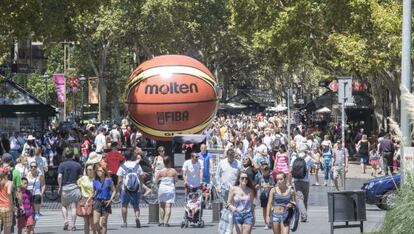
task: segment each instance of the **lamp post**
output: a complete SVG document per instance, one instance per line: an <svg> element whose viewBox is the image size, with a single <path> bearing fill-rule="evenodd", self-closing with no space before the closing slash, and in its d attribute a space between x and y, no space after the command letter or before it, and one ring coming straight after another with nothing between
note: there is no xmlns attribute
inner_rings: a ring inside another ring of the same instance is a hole
<svg viewBox="0 0 414 234"><path fill-rule="evenodd" d="M411 65L411 32L412 2L411 0L403 0L403 13L402 36L402 46L401 69L401 86L405 87L411 93L411 78L412 74ZM405 168L410 168L410 166L406 165L407 162L405 157L404 148L410 147L411 143L409 117L407 110L405 108L408 104L401 98L401 124L400 128L402 132L402 140L401 145L402 149L401 156L402 154L401 167L402 171L401 176L401 183L405 182L406 171Z"/></svg>
<svg viewBox="0 0 414 234"><path fill-rule="evenodd" d="M83 119L83 115L84 99L84 85L87 80L87 78L83 75L81 75L79 79L81 87L81 102L80 115L82 121Z"/></svg>
<svg viewBox="0 0 414 234"><path fill-rule="evenodd" d="M45 85L45 90L44 103L47 104L48 88L48 82L49 74L48 76L47 72L45 72L44 75L40 76L44 79Z"/></svg>

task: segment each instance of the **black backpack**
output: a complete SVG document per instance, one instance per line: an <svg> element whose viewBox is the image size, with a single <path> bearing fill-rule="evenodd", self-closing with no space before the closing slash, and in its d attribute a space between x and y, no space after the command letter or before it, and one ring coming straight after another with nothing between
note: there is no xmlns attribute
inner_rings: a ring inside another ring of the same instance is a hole
<svg viewBox="0 0 414 234"><path fill-rule="evenodd" d="M305 159L301 157L297 157L293 163L292 170L292 174L293 178L298 179L304 179L307 173L307 168Z"/></svg>

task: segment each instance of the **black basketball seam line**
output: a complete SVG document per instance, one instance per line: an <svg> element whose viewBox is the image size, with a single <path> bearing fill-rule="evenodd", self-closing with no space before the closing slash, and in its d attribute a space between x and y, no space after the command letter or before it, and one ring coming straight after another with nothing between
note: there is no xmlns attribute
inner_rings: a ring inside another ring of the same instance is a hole
<svg viewBox="0 0 414 234"><path fill-rule="evenodd" d="M146 127L153 129L157 131L165 131L167 130L158 129L151 127L148 126L135 120L135 118L131 118L133 121L134 122L138 125L138 124L143 125ZM215 116L216 114L217 113L213 114L208 117L201 122L203 123L208 122L212 120ZM197 126L193 126L193 127L182 130L168 130L171 131L185 131L196 127ZM213 111L216 112L216 111L217 110Z"/></svg>
<svg viewBox="0 0 414 234"><path fill-rule="evenodd" d="M140 81L136 81L129 85L128 84L127 91L127 96L126 94L127 98L131 92L132 88L136 86L134 85L141 83L142 81L142 80ZM213 91L217 96L217 92L216 89L212 86L216 86L218 84L214 84L208 81L205 81L213 90ZM173 73L176 74L182 74L191 76L193 77L197 77L195 76L184 73ZM158 75L154 75L152 76L151 76L147 78L145 78L145 80L156 76ZM200 78L197 78L203 80L204 82L204 80Z"/></svg>
<svg viewBox="0 0 414 234"><path fill-rule="evenodd" d="M149 69L163 67L167 67L180 66L189 67L199 70L208 75L210 75L196 67L187 65L180 65L174 64L176 65L159 65L148 68L147 70ZM209 71L211 74L211 72L204 64L197 60L199 62L208 69L206 70ZM213 78L213 80L216 80L217 82L216 77L215 78L213 74L212 74L213 76L210 78Z"/></svg>
<svg viewBox="0 0 414 234"><path fill-rule="evenodd" d="M154 75L150 76L149 76L143 79L138 81L134 81L128 84L127 83L127 88L129 89L128 91L133 88L130 86L134 86L138 83L140 83L144 80L146 80L156 76L159 76L159 74ZM207 81L203 79L198 76L196 76L191 74L183 73L173 73L175 76L175 74L182 75L186 75L190 76L195 77L202 80L206 82L211 86L217 86L217 83L213 83L213 82L207 80ZM216 91L214 87L212 87L215 93L216 93Z"/></svg>
<svg viewBox="0 0 414 234"><path fill-rule="evenodd" d="M140 105L167 105L174 104L172 105L179 104L189 104L204 103L216 101L220 100L218 99L211 99L207 100L198 101L188 102L166 102L158 103L140 102L124 102L129 105L129 104Z"/></svg>
<svg viewBox="0 0 414 234"><path fill-rule="evenodd" d="M210 115L202 121L199 125L210 121L216 114L217 110L217 106L212 113L215 113ZM137 125L139 124L152 129L159 131L165 131L167 130L158 129L148 126L147 125L142 123L138 121L133 117L130 118L134 120L132 121L135 121ZM196 127L197 126L192 126L192 127L182 130L178 130L181 131L185 131ZM177 130L169 130L172 131L179 131Z"/></svg>

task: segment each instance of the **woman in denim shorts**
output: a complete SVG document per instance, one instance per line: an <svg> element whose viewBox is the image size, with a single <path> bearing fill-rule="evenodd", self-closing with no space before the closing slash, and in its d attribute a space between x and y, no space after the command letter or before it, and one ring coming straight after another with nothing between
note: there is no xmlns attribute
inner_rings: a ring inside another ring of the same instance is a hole
<svg viewBox="0 0 414 234"><path fill-rule="evenodd" d="M233 233L241 233L246 234L251 233L252 227L254 224L255 217L253 204L256 193L253 183L245 172L239 174L234 186L230 189L228 199L227 206L233 213Z"/></svg>
<svg viewBox="0 0 414 234"><path fill-rule="evenodd" d="M95 192L94 198L93 211L93 228L95 232L102 234L107 234L107 223L108 215L112 213L111 204L116 194L116 190L112 180L106 168L99 165L96 170L96 178L93 182L93 188Z"/></svg>
<svg viewBox="0 0 414 234"><path fill-rule="evenodd" d="M284 221L288 214L288 209L293 207L295 204L295 194L294 190L288 187L286 181L287 176L283 172L279 172L276 176L276 181L278 185L270 190L268 202L267 207L267 212L266 219L267 223L272 223L272 228L274 233L287 234L289 233L289 224L285 225Z"/></svg>

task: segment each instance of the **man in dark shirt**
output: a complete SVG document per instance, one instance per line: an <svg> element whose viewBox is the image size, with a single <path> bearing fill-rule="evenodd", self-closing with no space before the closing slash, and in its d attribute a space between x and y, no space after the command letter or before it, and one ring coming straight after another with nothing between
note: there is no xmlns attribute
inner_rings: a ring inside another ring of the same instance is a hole
<svg viewBox="0 0 414 234"><path fill-rule="evenodd" d="M3 133L0 139L0 155L4 154L5 153L9 153L10 151L10 142L6 133Z"/></svg>
<svg viewBox="0 0 414 234"><path fill-rule="evenodd" d="M76 206L81 197L81 195L77 182L78 178L82 175L82 169L81 165L77 162L73 160L74 152L70 148L66 148L65 151L66 160L59 165L58 170L58 175L59 193L62 192L61 200L62 208L62 212L64 219L64 225L63 230L69 230L68 212L68 208L71 207L72 225L69 226L71 230L76 230L75 224L76 220Z"/></svg>
<svg viewBox="0 0 414 234"><path fill-rule="evenodd" d="M394 145L391 139L389 134L386 134L382 140L380 142L379 147L379 151L382 157L383 163L383 169L385 173L385 175L388 175L388 167L392 175L393 171L393 164L392 166L393 159Z"/></svg>

